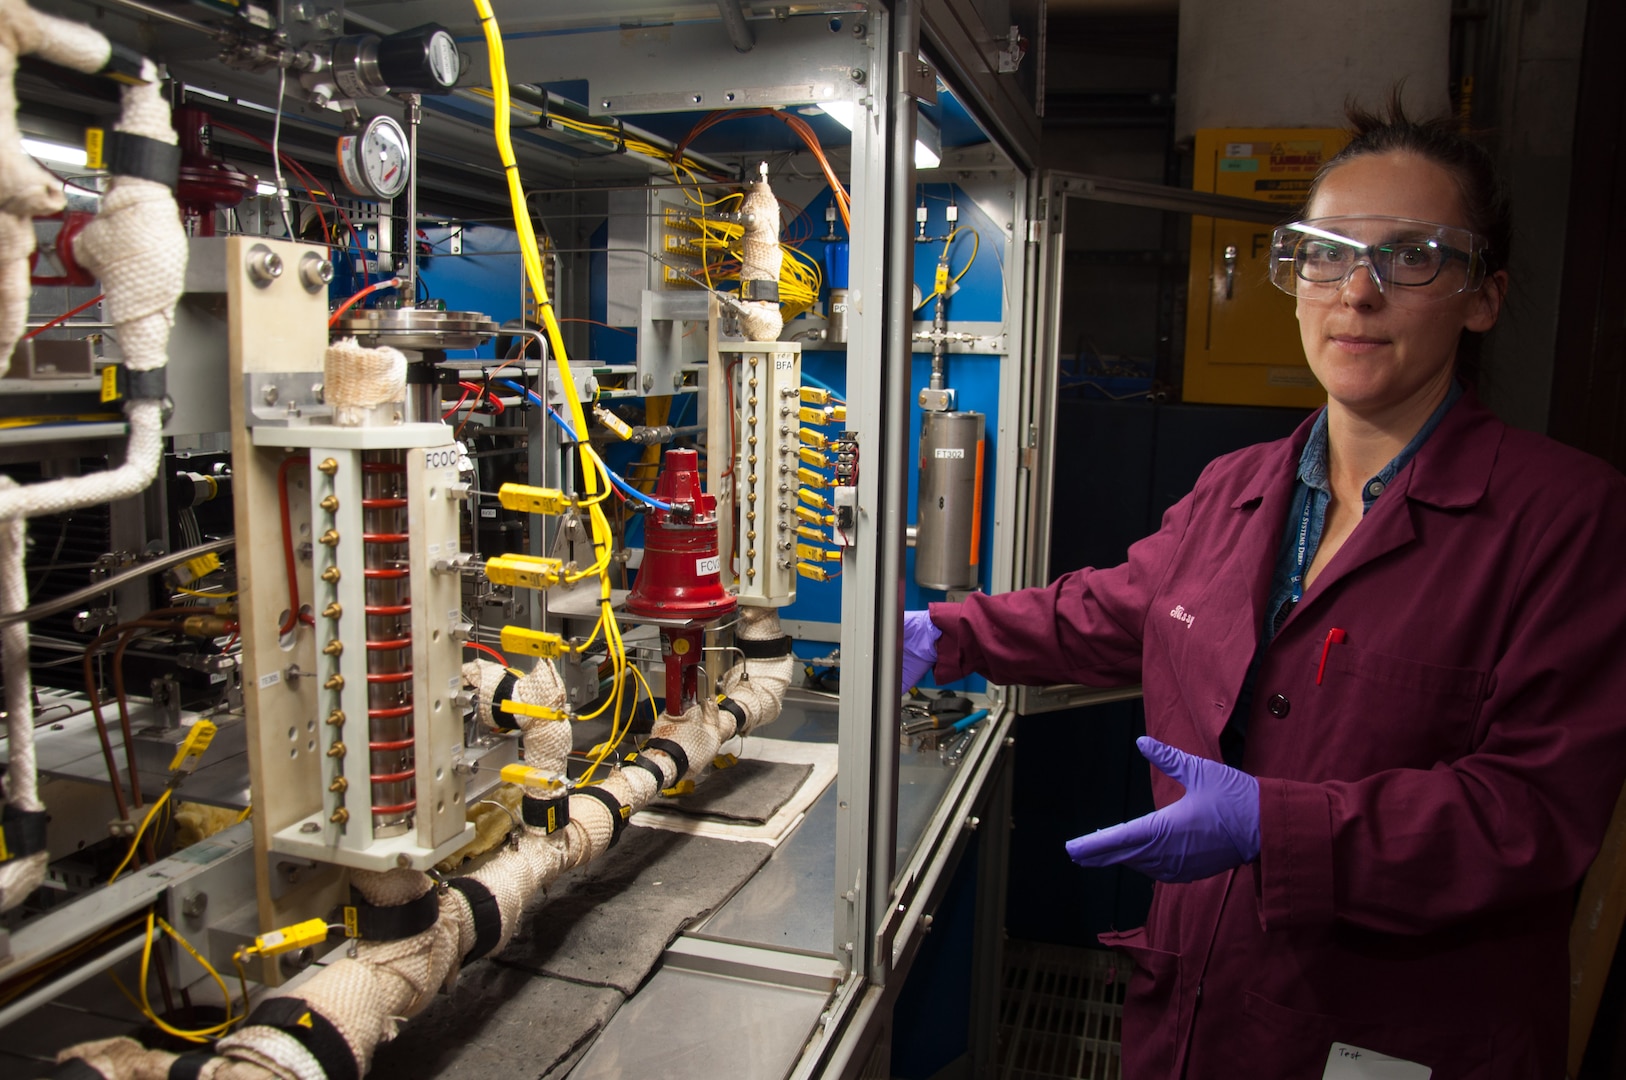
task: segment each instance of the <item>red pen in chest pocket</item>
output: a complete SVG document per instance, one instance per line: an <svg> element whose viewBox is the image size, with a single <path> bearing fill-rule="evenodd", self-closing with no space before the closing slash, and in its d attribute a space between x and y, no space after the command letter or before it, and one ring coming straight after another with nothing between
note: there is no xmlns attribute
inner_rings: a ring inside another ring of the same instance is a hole
<svg viewBox="0 0 1626 1080"><path fill-rule="evenodd" d="M1316 684L1321 686L1325 670L1328 656L1333 645L1343 643L1347 636L1343 629L1334 627L1330 629L1324 643L1317 674Z"/></svg>

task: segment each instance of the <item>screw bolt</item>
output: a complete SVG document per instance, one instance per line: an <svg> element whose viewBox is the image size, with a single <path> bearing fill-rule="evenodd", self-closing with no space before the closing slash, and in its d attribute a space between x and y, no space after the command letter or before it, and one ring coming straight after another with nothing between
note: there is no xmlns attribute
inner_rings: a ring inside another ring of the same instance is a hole
<svg viewBox="0 0 1626 1080"><path fill-rule="evenodd" d="M322 572L320 576L323 581L330 584L336 584L341 578L341 573L338 567L334 566L330 566Z"/></svg>
<svg viewBox="0 0 1626 1080"><path fill-rule="evenodd" d="M318 466L318 470L324 474L330 477L334 476L338 470L339 464L336 459L330 457L323 460Z"/></svg>

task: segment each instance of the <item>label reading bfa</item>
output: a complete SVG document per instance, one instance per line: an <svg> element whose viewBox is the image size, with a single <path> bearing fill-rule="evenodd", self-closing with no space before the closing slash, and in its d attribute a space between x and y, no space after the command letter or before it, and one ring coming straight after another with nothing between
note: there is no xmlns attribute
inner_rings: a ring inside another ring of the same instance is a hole
<svg viewBox="0 0 1626 1080"><path fill-rule="evenodd" d="M777 372L788 372L793 370L794 364L794 358L793 354L785 353L776 353L774 356L774 370Z"/></svg>
<svg viewBox="0 0 1626 1080"><path fill-rule="evenodd" d="M964 448L954 447L952 448L935 448L935 457L938 459L957 459L962 460L966 457Z"/></svg>
<svg viewBox="0 0 1626 1080"><path fill-rule="evenodd" d="M720 556L699 557L696 561L696 576L713 575L720 573Z"/></svg>

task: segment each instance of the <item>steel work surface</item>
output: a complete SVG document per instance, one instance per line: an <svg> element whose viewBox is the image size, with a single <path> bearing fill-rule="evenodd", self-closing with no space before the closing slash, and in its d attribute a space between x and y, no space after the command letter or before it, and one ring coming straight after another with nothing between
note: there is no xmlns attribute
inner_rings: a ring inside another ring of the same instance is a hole
<svg viewBox="0 0 1626 1080"><path fill-rule="evenodd" d="M664 967L619 1011L570 1075L571 1080L620 1080L627 1077L658 1076L668 1080L713 1080L723 1068L733 1076L756 1078L783 1076L797 1059L829 996L824 992Z"/></svg>
<svg viewBox="0 0 1626 1080"><path fill-rule="evenodd" d="M735 896L695 932L701 937L829 955L834 949L836 790L833 784L820 795L794 834L781 843L769 860ZM936 751L909 747L900 750L896 853L898 866L904 865L955 774L955 767L942 764ZM837 718L836 710L787 701L784 716L762 732L768 736L795 741L834 742Z"/></svg>

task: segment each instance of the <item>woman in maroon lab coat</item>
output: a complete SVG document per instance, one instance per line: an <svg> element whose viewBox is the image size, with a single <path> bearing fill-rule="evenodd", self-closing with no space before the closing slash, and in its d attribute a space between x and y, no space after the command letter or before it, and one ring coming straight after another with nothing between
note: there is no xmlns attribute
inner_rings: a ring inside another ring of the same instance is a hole
<svg viewBox="0 0 1626 1080"><path fill-rule="evenodd" d="M978 671L998 683L1143 684L1155 813L1068 843L1080 865L1127 864L1158 879L1146 927L1102 937L1136 961L1123 1014L1126 1077L1555 1078L1563 1076L1567 1009L1567 933L1576 885L1595 854L1626 772L1626 590L1626 479L1598 460L1501 422L1454 378L1459 340L1495 324L1508 287L1506 206L1486 155L1444 123L1410 123L1394 105L1386 118L1352 113L1356 137L1317 177L1302 221L1276 231L1272 280L1295 298L1305 351L1329 403L1290 438L1219 458L1120 567L1070 572L1051 585L905 613L905 684L933 665L940 682Z"/></svg>

